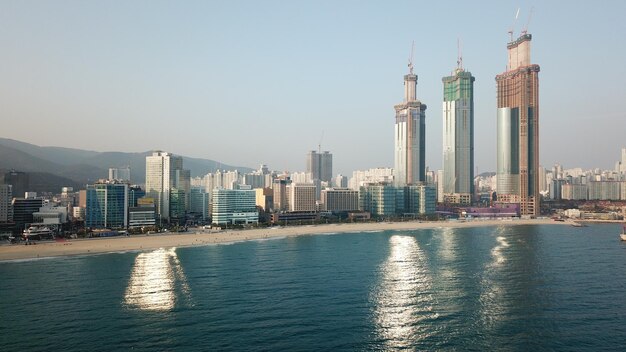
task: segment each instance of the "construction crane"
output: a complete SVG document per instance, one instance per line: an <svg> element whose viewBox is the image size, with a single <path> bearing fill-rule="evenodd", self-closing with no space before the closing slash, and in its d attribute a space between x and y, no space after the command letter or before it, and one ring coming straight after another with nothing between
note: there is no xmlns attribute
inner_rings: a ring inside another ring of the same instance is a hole
<svg viewBox="0 0 626 352"><path fill-rule="evenodd" d="M523 35L527 34L527 30L532 17L533 11L534 11L534 7L531 7L528 18L527 22L521 33Z"/></svg>
<svg viewBox="0 0 626 352"><path fill-rule="evenodd" d="M517 10L513 24L512 24L510 29L508 32L510 36L510 40L511 42L513 41L513 37L514 29L516 23L520 12L520 8L517 9Z"/></svg>
<svg viewBox="0 0 626 352"><path fill-rule="evenodd" d="M413 66L414 48L414 41L412 41L412 46L411 51L408 62L408 66L409 68L410 74L413 74Z"/></svg>

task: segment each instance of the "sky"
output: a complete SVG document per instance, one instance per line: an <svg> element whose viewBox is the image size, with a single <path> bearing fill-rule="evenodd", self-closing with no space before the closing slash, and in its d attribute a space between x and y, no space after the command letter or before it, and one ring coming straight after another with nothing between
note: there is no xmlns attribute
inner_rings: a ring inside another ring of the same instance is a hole
<svg viewBox="0 0 626 352"><path fill-rule="evenodd" d="M414 70L418 77L417 97L426 105L426 164L431 169L442 168L442 77L450 74L457 64L457 38L461 43L464 67L475 76L475 164L478 172L495 171L496 105L495 75L505 71L510 27L518 34L525 27L533 35L531 61L540 65L540 164L550 168L556 161L566 168L613 168L626 144L626 44L626 1L315 1L59 1L0 0L0 136L37 144L103 151L141 152L155 149L255 168L262 162L275 170L304 171L306 152L319 148L333 152L334 174L351 175L353 170L393 166L394 105L403 102L403 83L412 44L415 40Z"/></svg>

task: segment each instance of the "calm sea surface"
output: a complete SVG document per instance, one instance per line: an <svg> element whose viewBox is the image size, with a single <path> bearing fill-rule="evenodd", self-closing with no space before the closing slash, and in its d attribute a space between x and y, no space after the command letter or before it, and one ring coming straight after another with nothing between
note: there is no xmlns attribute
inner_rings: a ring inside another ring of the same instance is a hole
<svg viewBox="0 0 626 352"><path fill-rule="evenodd" d="M123 350L148 351L210 351L231 350L244 351L493 350L522 351L549 350L576 351L626 350L626 245L618 240L620 225L594 225L583 229L564 226L523 226L376 232L360 234L321 235L211 246L0 263L0 351L100 351Z"/></svg>

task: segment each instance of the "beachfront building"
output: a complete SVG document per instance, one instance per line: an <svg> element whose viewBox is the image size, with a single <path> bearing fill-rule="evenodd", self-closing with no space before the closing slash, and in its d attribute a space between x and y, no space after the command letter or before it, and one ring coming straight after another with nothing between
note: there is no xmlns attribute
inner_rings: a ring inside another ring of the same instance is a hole
<svg viewBox="0 0 626 352"><path fill-rule="evenodd" d="M219 188L214 190L212 198L212 223L217 224L241 224L258 223L259 214L256 207L256 192L246 185L241 185L234 189L229 189Z"/></svg>
<svg viewBox="0 0 626 352"><path fill-rule="evenodd" d="M316 191L317 189L315 184L311 183L293 183L286 187L288 202L288 212L312 212L316 211Z"/></svg>
<svg viewBox="0 0 626 352"><path fill-rule="evenodd" d="M161 151L156 151L150 156L146 156L146 195L156 200L156 207L158 216L165 221L169 221L170 215L170 199L171 191L175 186L176 170L183 170L183 161L182 157L173 155L173 154Z"/></svg>
<svg viewBox="0 0 626 352"><path fill-rule="evenodd" d="M411 61L409 64L409 73L404 76L404 102L394 106L395 112L395 129L394 133L395 143L394 163L395 175L395 186L403 186L426 181L425 154L425 113L427 106L419 101L416 97L417 82L418 76L413 73L413 65Z"/></svg>
<svg viewBox="0 0 626 352"><path fill-rule="evenodd" d="M342 212L354 211L359 209L359 193L358 191L346 188L328 188L321 191L321 211Z"/></svg>
<svg viewBox="0 0 626 352"><path fill-rule="evenodd" d="M91 185L87 185L86 194L85 227L94 229L101 228L116 229L128 227L128 184L115 180L101 180Z"/></svg>
<svg viewBox="0 0 626 352"><path fill-rule="evenodd" d="M442 188L442 200L449 203L470 204L474 191L474 119L473 84L475 79L470 72L464 70L462 66L462 60L460 56L456 68L452 75L442 78L444 88L443 117L443 178L438 180Z"/></svg>
<svg viewBox="0 0 626 352"><path fill-rule="evenodd" d="M28 196L24 198L13 198L12 204L13 212L13 221L17 230L23 230L30 225L33 221L33 214L39 210L43 206L44 202L42 198L36 196L36 194L25 192Z"/></svg>
<svg viewBox="0 0 626 352"><path fill-rule="evenodd" d="M539 86L538 76L540 69L539 65L531 63L530 52L532 35L525 33L507 45L509 59L507 71L496 76L497 90L497 192L498 202L520 204L520 215L539 216L539 204L540 200L538 171L539 165L539 96L538 92Z"/></svg>
<svg viewBox="0 0 626 352"><path fill-rule="evenodd" d="M388 216L417 215L430 215L435 213L437 192L435 187L431 185L420 184L401 187L397 187L390 184L382 183L377 184L371 184L363 186L359 192L359 210L369 212L374 216Z"/></svg>

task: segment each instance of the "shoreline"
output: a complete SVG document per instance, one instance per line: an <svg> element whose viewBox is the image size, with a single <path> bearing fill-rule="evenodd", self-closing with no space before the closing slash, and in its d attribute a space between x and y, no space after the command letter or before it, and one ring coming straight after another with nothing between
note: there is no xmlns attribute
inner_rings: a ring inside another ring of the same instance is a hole
<svg viewBox="0 0 626 352"><path fill-rule="evenodd" d="M154 250L161 248L203 246L257 240L284 238L309 235L369 232L376 232L388 230L410 230L444 228L454 228L496 226L541 225L572 225L572 222L556 222L550 219L540 219L494 220L487 220L422 222L418 221L396 222L354 223L307 225L241 230L229 230L216 232L205 231L200 229L191 233L176 233L145 235L126 237L99 238L66 240L58 242L41 242L31 246L19 245L0 245L0 262L33 259L37 259L70 256Z"/></svg>

